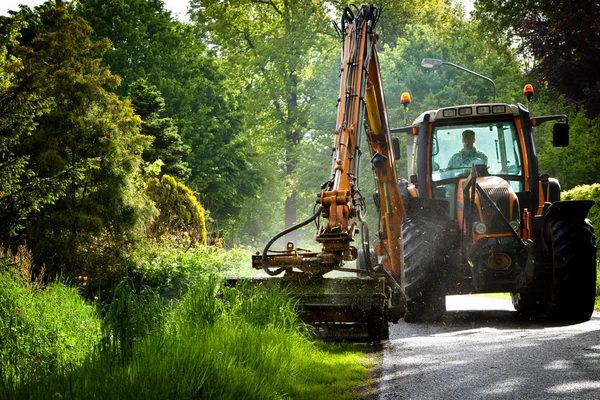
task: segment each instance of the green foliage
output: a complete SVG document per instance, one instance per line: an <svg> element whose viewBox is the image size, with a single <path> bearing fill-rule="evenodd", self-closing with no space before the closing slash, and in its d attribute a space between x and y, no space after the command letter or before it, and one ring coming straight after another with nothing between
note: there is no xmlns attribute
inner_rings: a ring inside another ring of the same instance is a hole
<svg viewBox="0 0 600 400"><path fill-rule="evenodd" d="M600 183L593 183L595 184L577 186L567 191L561 192L561 200L591 200L595 202L588 215L589 218L596 230L597 240L597 245L600 249L600 234L598 233L600 228Z"/></svg>
<svg viewBox="0 0 600 400"><path fill-rule="evenodd" d="M213 274L235 276L247 276L251 274L251 250L240 248L227 250L213 246L195 246L188 248L173 246L168 247L158 246L148 246L135 252L132 256L132 261L135 265L131 271L131 277L135 279L136 284L151 288L165 297L174 297L185 291L188 284L199 279L203 276Z"/></svg>
<svg viewBox="0 0 600 400"><path fill-rule="evenodd" d="M107 40L95 41L91 39L92 30L82 19L71 17L62 2L55 6L49 5L34 13L14 15L14 19L26 16L31 27L19 46L14 46L13 53L21 58L24 67L18 74L19 80L40 89L40 94L51 100L51 106L47 113L35 118L36 126L29 136L23 137L10 149L18 157L27 157L32 174L21 177L20 185L24 188L16 198L36 197L36 193L25 189L33 186L47 191L43 198L50 198L52 203L30 212L18 241L28 243L40 265L45 263L50 271L86 269L118 260L144 225L150 222L154 214L152 205L136 186L142 152L150 143L150 138L139 134L140 119L134 114L129 102L123 102L109 90L118 84L119 78L111 74L108 68L101 66L102 55L111 46Z"/></svg>
<svg viewBox="0 0 600 400"><path fill-rule="evenodd" d="M307 109L310 98L307 82L322 51L334 43L334 31L330 26L327 3L323 2L297 2L277 1L269 2L248 0L235 1L199 0L190 2L192 18L206 39L214 45L227 63L228 78L240 89L247 110L246 123L249 129L246 141L252 144L265 163L270 162L270 166L267 170L269 185L283 181L282 196L285 201L285 225L289 226L297 221L296 211L298 196L295 173L297 167L303 162L298 147L307 133L308 116Z"/></svg>
<svg viewBox="0 0 600 400"><path fill-rule="evenodd" d="M552 124L548 123L537 129L536 134L536 140L538 146L540 170L558 179L564 189L570 189L580 185L588 185L596 183L600 174L600 164L598 156L600 152L600 144L597 139L597 134L600 130L600 117L591 120L586 117L583 109L573 109L568 113L570 128L570 138L568 147L561 148L551 147Z"/></svg>
<svg viewBox="0 0 600 400"><path fill-rule="evenodd" d="M0 17L0 102L2 106L0 113L0 218L3 222L0 227L0 237L6 238L16 235L28 218L46 204L51 203L56 199L56 190L48 190L52 188L46 180L36 175L29 165L29 154L19 154L16 148L36 127L36 118L48 113L51 100L43 96L41 82L33 82L29 79L23 79L32 73L26 72L18 51L21 32L28 26L22 18L14 18Z"/></svg>
<svg viewBox="0 0 600 400"><path fill-rule="evenodd" d="M114 357L111 352L95 353L75 368L62 369L51 374L23 375L20 380L6 375L0 376L0 396L10 398L31 398L48 399L59 396L65 399L79 398L100 399L190 398L219 399L253 398L276 399L286 398L337 399L357 398L359 394L349 389L363 384L366 378L366 365L362 358L363 348L354 346L318 345L307 338L305 326L299 321L293 302L281 292L241 285L239 289L222 288L219 278L209 275L193 284L180 301L166 308L159 323L148 323L148 319L157 313L155 301L134 293L131 282L124 281L110 306L111 338L121 335L124 341L117 344L120 349L127 342L131 351L126 358Z"/></svg>
<svg viewBox="0 0 600 400"><path fill-rule="evenodd" d="M593 183L595 184L577 186L567 191L561 193L561 200L591 200L595 202L590 211L588 217L595 229L596 237L596 247L600 249L600 236L599 232L600 222L600 183ZM600 258L597 258L597 268L598 276L596 286L596 309L600 309Z"/></svg>
<svg viewBox="0 0 600 400"><path fill-rule="evenodd" d="M147 183L146 192L155 204L160 213L148 230L149 236L155 239L166 238L174 239L179 243L185 243L191 246L196 243L206 245L207 239L205 211L193 192L186 186L169 175L163 175L160 181L156 178L150 178Z"/></svg>
<svg viewBox="0 0 600 400"><path fill-rule="evenodd" d="M434 26L441 30L450 29L456 20L456 13L462 15L458 9L453 9L450 2L441 0L376 0L368 3L375 5L381 9L381 17L377 27L380 37L379 45L382 49L385 45L394 47L398 39L404 37L416 21L422 26ZM341 3L343 7L347 3Z"/></svg>
<svg viewBox="0 0 600 400"><path fill-rule="evenodd" d="M110 66L112 72L124 77L124 84L119 93L125 94L132 83L144 79L159 90L165 101L164 117L173 119L185 144L194 150L184 158L191 170L191 177L184 182L199 195L203 205L211 212L211 217L218 222L221 229L233 225L240 214L243 202L253 197L262 181L252 147L240 137L246 129L242 120L243 104L231 87L222 71L224 66L208 51L205 43L194 30L192 26L175 21L160 0L129 0L85 0L77 3L76 13L89 21L97 37L108 38L112 41L113 50L105 56L105 63ZM165 151L149 157L165 157ZM170 161L165 158L164 163L169 166ZM173 138L171 132L165 136ZM177 145L178 151L184 150Z"/></svg>
<svg viewBox="0 0 600 400"><path fill-rule="evenodd" d="M94 306L85 303L79 296L76 290L69 287L63 283L54 283L43 289L20 285L5 274L0 274L0 379L17 383L27 381L41 375L63 372L73 369L92 353L95 345L100 337L100 321L96 314Z"/></svg>
<svg viewBox="0 0 600 400"><path fill-rule="evenodd" d="M156 86L148 84L147 80L142 79L132 83L129 88L129 96L137 113L142 119L142 128L141 133L154 138L152 146L143 153L143 160L149 163L153 163L159 160L163 163L163 172L157 175L167 174L184 181L189 177L191 172L187 163L182 160L190 153L190 147L183 143L173 119L161 117L165 110L164 99Z"/></svg>

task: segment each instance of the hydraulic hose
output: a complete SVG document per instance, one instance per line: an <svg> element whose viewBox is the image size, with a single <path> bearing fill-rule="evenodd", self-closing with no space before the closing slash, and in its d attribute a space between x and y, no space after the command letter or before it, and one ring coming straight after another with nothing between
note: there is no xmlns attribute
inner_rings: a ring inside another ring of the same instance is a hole
<svg viewBox="0 0 600 400"><path fill-rule="evenodd" d="M273 237L266 245L264 249L262 254L261 261L263 269L268 275L273 276L278 275L286 269L284 268L279 268L274 271L270 270L267 264L267 253L271 245L278 239L282 236L286 234L302 227L317 219L323 210L323 206L320 206L317 210L314 215L305 220L282 231Z"/></svg>
<svg viewBox="0 0 600 400"><path fill-rule="evenodd" d="M401 287L396 280L385 268L381 268L376 271L375 268L377 266L371 264L369 237L367 221L366 221L359 212L359 219L361 223L362 245L365 256L365 261L367 272L369 276L374 276L377 274L382 274L388 283L393 288L398 291L402 291Z"/></svg>

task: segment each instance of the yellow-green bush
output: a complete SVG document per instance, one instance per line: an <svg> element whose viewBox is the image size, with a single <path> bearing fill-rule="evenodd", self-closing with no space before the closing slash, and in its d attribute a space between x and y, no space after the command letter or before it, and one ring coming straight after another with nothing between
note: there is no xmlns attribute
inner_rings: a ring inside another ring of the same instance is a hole
<svg viewBox="0 0 600 400"><path fill-rule="evenodd" d="M162 179L150 178L147 184L146 193L154 202L160 213L149 230L149 236L158 239L167 237L181 242L190 241L190 244L197 243L206 244L207 238L205 215L205 211L195 195L187 186L168 175L163 175Z"/></svg>

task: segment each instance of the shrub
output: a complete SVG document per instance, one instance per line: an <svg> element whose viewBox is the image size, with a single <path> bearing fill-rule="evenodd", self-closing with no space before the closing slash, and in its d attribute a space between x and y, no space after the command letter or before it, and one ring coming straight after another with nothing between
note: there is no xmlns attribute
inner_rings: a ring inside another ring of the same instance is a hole
<svg viewBox="0 0 600 400"><path fill-rule="evenodd" d="M600 222L600 207L597 205L600 200L600 183L597 183L589 185L583 185L577 186L567 191L563 191L561 194L561 200L592 200L596 202L596 205L591 208L590 215L590 219Z"/></svg>
<svg viewBox="0 0 600 400"><path fill-rule="evenodd" d="M251 250L240 248L227 250L213 246L201 246L197 245L187 249L181 247L160 245L157 244L140 249L132 257L132 261L135 266L131 272L136 284L152 288L163 296L170 297L176 296L187 284L205 276L213 274L221 276L229 275L242 276L252 275L251 260Z"/></svg>
<svg viewBox="0 0 600 400"><path fill-rule="evenodd" d="M154 202L160 213L149 230L149 236L156 239L170 237L181 243L188 242L191 246L195 243L206 244L207 238L205 214L204 209L192 191L186 186L169 175L163 175L162 179L150 178L147 183L146 193Z"/></svg>

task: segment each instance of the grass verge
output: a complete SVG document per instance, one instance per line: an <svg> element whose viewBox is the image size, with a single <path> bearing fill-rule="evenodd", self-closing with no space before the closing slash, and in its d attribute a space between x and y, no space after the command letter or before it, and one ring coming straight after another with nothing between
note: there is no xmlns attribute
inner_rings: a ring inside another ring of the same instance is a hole
<svg viewBox="0 0 600 400"><path fill-rule="evenodd" d="M364 346L314 343L308 336L308 327L299 320L292 301L281 293L242 287L234 289L223 288L217 278L199 280L190 286L181 300L169 302L157 315L156 303L150 294L137 292L128 282L115 291L115 298L105 312L101 339L95 344L77 346L90 352L78 362L57 362L51 370L27 374L1 369L0 397L14 399L79 399L146 399L150 398L173 399L191 398L214 399L352 399L361 395L349 389L365 385L370 364L364 356ZM44 292L46 308L59 312L64 307L59 297L55 298Z"/></svg>

